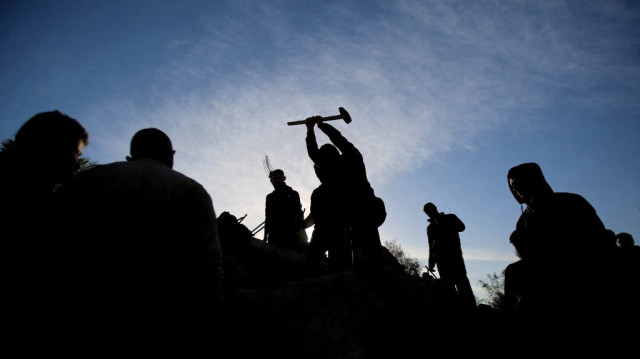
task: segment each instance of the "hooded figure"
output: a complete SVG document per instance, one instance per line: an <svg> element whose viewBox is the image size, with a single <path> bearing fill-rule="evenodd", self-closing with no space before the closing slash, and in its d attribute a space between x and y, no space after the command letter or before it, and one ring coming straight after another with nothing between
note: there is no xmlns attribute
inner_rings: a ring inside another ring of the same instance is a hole
<svg viewBox="0 0 640 359"><path fill-rule="evenodd" d="M510 169L507 176L510 190L519 204L526 204L526 208L520 217L510 239L520 258L536 261L541 260L545 263L557 265L593 265L597 262L590 262L605 250L613 250L612 243L606 239L606 229L593 207L581 196L577 194L560 192L554 192L546 180L539 166L535 163L525 163Z"/></svg>
<svg viewBox="0 0 640 359"><path fill-rule="evenodd" d="M582 330L596 336L603 320L609 316L604 309L612 304L611 299L615 297L615 289L610 279L615 270L612 258L614 247L608 238L606 229L593 207L582 196L572 193L554 192L536 163L524 163L509 169L507 177L510 190L518 203L526 205L509 239L521 260L508 266L505 270L505 308L515 313L528 324L544 324L544 329L535 335L545 335L547 339L560 341L564 330Z"/></svg>

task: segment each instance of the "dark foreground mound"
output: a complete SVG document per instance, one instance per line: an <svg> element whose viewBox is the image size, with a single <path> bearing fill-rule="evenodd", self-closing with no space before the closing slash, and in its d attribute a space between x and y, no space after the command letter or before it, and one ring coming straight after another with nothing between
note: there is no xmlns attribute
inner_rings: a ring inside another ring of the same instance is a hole
<svg viewBox="0 0 640 359"><path fill-rule="evenodd" d="M232 285L227 286L223 347L228 356L251 357L255 355L264 357L327 358L364 358L395 357L419 353L450 351L454 347L457 353L473 349L490 335L486 323L482 323L483 330L478 330L481 323L473 312L463 315L458 311L454 298L436 282L407 274L396 262L389 260L382 268L367 272L348 271L336 274L327 273L323 266L310 266L303 254L267 246L252 237L237 251L233 261L227 261L227 278Z"/></svg>

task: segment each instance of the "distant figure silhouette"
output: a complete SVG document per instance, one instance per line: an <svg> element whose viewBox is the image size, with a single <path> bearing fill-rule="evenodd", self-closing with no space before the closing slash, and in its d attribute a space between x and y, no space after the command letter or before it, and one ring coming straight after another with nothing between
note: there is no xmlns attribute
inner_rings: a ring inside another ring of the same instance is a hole
<svg viewBox="0 0 640 359"><path fill-rule="evenodd" d="M429 202L424 205L423 210L428 217L427 235L428 239L429 249L428 270L434 271L436 264L440 274L440 278L444 281L455 287L460 307L468 314L472 314L476 308L476 300L470 283L468 278L461 247L461 243L459 233L465 230L465 224L454 214L446 214L438 211L437 207L433 203Z"/></svg>
<svg viewBox="0 0 640 359"><path fill-rule="evenodd" d="M270 181L274 187L274 191L266 195L264 235L264 241L267 243L284 247L293 250L301 250L302 245L299 240L299 231L303 230L304 217L299 193L286 184L286 177L283 170L279 169L274 169L269 174Z"/></svg>
<svg viewBox="0 0 640 359"><path fill-rule="evenodd" d="M190 337L207 336L214 327L222 304L222 281L221 246L217 231L216 216L210 195L198 182L172 169L175 150L168 136L157 128L147 128L136 132L131 141L130 154L125 161L96 166L82 172L65 190L70 209L81 208L74 221L75 229L87 235L77 245L75 253L78 257L76 312L81 315L80 324L89 329L92 337L110 344L125 340L173 340Z"/></svg>
<svg viewBox="0 0 640 359"><path fill-rule="evenodd" d="M253 238L252 232L244 225L235 216L225 210L217 216L217 227L222 250L222 261L224 273L224 293L235 290L242 285L246 285L248 276L245 266L243 254Z"/></svg>
<svg viewBox="0 0 640 359"><path fill-rule="evenodd" d="M633 318L637 321L640 317L640 307L637 302L640 301L640 246L635 245L634 239L630 233L622 232L616 235L618 250L618 256L620 263L623 268L621 278L623 288L627 302L627 306L632 308ZM634 323L629 325L637 325L638 322Z"/></svg>
<svg viewBox="0 0 640 359"><path fill-rule="evenodd" d="M317 261L321 259L326 251L328 254L328 260L329 270L333 272L346 271L352 269L352 255L351 248L348 237L348 223L342 200L339 196L339 192L336 187L338 184L327 177L317 165L314 165L314 169L321 184L311 193L310 216L313 220L314 227L309 247L308 254L309 258L313 261Z"/></svg>
<svg viewBox="0 0 640 359"><path fill-rule="evenodd" d="M616 234L617 244L620 249L620 251L623 263L625 269L631 273L636 276L640 275L640 246L635 245L634 239L631 234L624 232Z"/></svg>
<svg viewBox="0 0 640 359"><path fill-rule="evenodd" d="M337 181L337 198L341 198L341 202L344 206L349 226L349 233L353 254L354 269L374 269L382 265L381 243L378 228L385 221L386 213L382 199L376 197L367 176L363 157L359 150L331 125L323 122L321 116L314 116L306 119L307 134L306 139L307 150L310 158L326 175L332 181ZM316 124L329 138L332 144L325 144L318 148L314 130Z"/></svg>
<svg viewBox="0 0 640 359"><path fill-rule="evenodd" d="M613 260L614 246L594 208L579 194L554 192L546 181L540 168L536 163L524 163L510 169L507 175L509 188L518 203L527 205L509 238L521 260L505 268L505 302L519 324L536 338L526 339L536 343L543 338L568 345L566 331L576 334L575 338L603 339L604 326L612 324L607 320L611 317L609 311L617 297L617 290L612 281L616 273Z"/></svg>
<svg viewBox="0 0 640 359"><path fill-rule="evenodd" d="M89 135L78 121L57 111L37 113L24 123L13 137L4 140L0 152L0 224L2 236L3 290L3 321L8 334L41 343L43 336L50 338L55 334L51 329L59 324L53 316L59 314L58 299L60 290L59 281L63 274L60 255L64 252L62 245L66 239L59 232L60 209L58 188L67 181L80 166L79 158L84 146L88 145ZM8 343L13 339L5 338Z"/></svg>

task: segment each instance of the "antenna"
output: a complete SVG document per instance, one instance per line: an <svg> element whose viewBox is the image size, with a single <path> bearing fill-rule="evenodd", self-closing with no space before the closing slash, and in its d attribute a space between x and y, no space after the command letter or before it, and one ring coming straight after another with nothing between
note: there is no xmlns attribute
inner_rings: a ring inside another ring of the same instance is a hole
<svg viewBox="0 0 640 359"><path fill-rule="evenodd" d="M265 156L265 158L263 161L263 167L268 177L270 177L270 175L273 170L273 169L269 161L269 160L268 156Z"/></svg>

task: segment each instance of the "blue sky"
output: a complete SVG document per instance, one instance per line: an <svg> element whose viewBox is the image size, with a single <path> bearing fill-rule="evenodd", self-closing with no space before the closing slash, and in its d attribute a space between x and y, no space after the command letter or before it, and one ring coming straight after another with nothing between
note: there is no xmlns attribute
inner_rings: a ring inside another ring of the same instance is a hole
<svg viewBox="0 0 640 359"><path fill-rule="evenodd" d="M304 147L305 126L286 126L287 121L338 114L338 107L346 107L354 121L332 123L363 152L371 184L387 204L388 219L380 229L383 241L397 240L408 254L426 263L428 251L422 205L431 200L441 211L457 214L468 227L461 235L469 276L478 297L483 296L476 283L516 259L508 238L522 209L509 193L506 180L508 168L524 162L539 162L553 190L580 193L595 207L606 226L616 232L630 232L640 243L640 3L634 1L373 1L241 1L15 1L1 0L0 5L0 138L10 137L34 113L56 109L79 120L90 131L90 144L83 153L91 160L102 164L125 159L132 134L144 127L158 127L171 136L176 150L175 169L201 182L211 194L217 212L228 211L239 217L248 214L244 222L251 230L264 220L264 198L272 189L261 162L268 155L273 166L285 170L288 184L298 191L307 210L311 192L318 184ZM320 145L328 140L319 132Z"/></svg>

